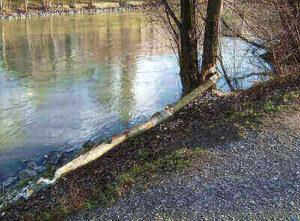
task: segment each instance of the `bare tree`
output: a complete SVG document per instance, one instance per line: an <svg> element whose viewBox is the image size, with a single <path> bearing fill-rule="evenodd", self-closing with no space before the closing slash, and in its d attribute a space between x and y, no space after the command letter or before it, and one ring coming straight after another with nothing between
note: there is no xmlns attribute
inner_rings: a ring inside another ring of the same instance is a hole
<svg viewBox="0 0 300 221"><path fill-rule="evenodd" d="M50 0L41 0L41 4L44 10L47 11L50 7L51 9L52 1Z"/></svg>
<svg viewBox="0 0 300 221"><path fill-rule="evenodd" d="M205 73L212 67L215 67L217 63L218 53L219 40L220 30L220 21L223 4L223 0L209 0L208 2L206 20L205 33L204 40L204 44L202 60L201 77L202 82L203 82L210 76Z"/></svg>
<svg viewBox="0 0 300 221"><path fill-rule="evenodd" d="M89 7L93 7L94 3L94 0L89 0Z"/></svg>
<svg viewBox="0 0 300 221"><path fill-rule="evenodd" d="M0 12L2 13L4 9L6 2L6 0L0 0Z"/></svg>
<svg viewBox="0 0 300 221"><path fill-rule="evenodd" d="M189 0L181 0L178 2L175 0L153 0L151 4L156 6L155 10L156 16L160 19L159 23L170 32L175 43L177 51L180 68L180 73L183 89L183 95L187 94L200 85L205 79L205 71L216 65L218 55L218 51L220 18L223 2L223 0L209 0L207 4L203 1ZM200 75L198 60L198 47L202 42L204 22L206 21L203 59L201 75ZM206 20L204 10L206 5L207 5L207 9ZM159 10L161 5L164 9L163 12Z"/></svg>
<svg viewBox="0 0 300 221"><path fill-rule="evenodd" d="M154 12L159 24L160 22L163 27L170 31L170 33L175 43L179 61L180 69L180 73L183 89L183 95L187 94L200 85L201 81L199 70L198 61L198 50L197 26L196 17L196 0L180 0L180 5L176 2L169 0L163 0L159 1L153 0L152 4L155 8Z"/></svg>
<svg viewBox="0 0 300 221"><path fill-rule="evenodd" d="M246 1L240 0L236 0L231 2L226 2L226 6L235 13L235 16L244 20L244 28L247 34L247 36L236 35L248 41L249 35L253 39L249 41L258 47L262 47L268 51L264 57L273 64L274 70L273 74L282 75L297 73L300 69L300 2L297 0L250 0ZM229 24L225 22L226 29L233 30L233 28ZM248 8L247 12L242 9Z"/></svg>
<svg viewBox="0 0 300 221"><path fill-rule="evenodd" d="M28 0L24 0L24 7L26 13L28 9Z"/></svg>

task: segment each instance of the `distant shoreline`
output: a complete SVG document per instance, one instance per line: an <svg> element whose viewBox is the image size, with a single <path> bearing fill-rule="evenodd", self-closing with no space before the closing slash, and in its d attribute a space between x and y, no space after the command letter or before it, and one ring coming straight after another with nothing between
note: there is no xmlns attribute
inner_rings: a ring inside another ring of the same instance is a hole
<svg viewBox="0 0 300 221"><path fill-rule="evenodd" d="M76 4L76 6L66 5L59 5L59 6L47 11L41 10L37 10L26 12L28 13L15 11L13 12L4 14L0 14L0 20L15 20L31 18L35 18L50 17L64 15L90 14L94 14L106 12L116 12L129 11L142 10L150 8L149 4L145 2L141 1L135 1L130 3L122 4L115 2L104 2L95 4L93 7L89 7L85 4Z"/></svg>

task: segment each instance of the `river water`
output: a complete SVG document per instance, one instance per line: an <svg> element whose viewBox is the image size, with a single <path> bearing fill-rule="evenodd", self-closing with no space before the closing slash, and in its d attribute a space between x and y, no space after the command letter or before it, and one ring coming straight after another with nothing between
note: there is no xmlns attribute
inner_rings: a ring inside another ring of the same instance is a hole
<svg viewBox="0 0 300 221"><path fill-rule="evenodd" d="M97 137L108 137L143 121L162 108L167 104L177 101L181 95L181 86L176 58L173 53L167 46L166 41L156 29L147 23L142 13L133 12L104 14L67 16L0 22L0 180L3 180L19 171L23 166L22 160L42 155L52 150L60 150L81 144L85 141ZM255 81L261 80L260 72L266 67L257 56L257 51L253 51L248 44L233 39L223 38L224 63L229 69L235 88L247 88ZM229 90L225 82L222 78L219 84L220 89Z"/></svg>

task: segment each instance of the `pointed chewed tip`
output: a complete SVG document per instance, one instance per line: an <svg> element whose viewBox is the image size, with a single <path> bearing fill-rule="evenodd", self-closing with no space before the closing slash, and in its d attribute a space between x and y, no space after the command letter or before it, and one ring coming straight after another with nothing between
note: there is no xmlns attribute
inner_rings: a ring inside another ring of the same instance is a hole
<svg viewBox="0 0 300 221"><path fill-rule="evenodd" d="M53 184L56 180L53 179L53 180L42 178L41 178L35 183L38 185L46 185Z"/></svg>

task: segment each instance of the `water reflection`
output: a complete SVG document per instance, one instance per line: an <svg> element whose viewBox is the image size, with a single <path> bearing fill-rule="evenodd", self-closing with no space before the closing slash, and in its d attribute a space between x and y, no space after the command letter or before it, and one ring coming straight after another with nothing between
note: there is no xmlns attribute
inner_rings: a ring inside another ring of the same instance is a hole
<svg viewBox="0 0 300 221"><path fill-rule="evenodd" d="M266 52L264 49L261 49L254 46L237 38L225 37L221 39L221 44L220 46L223 60L223 64L225 69L228 76L228 79L231 83L235 90L250 88L253 83L262 81L267 80L266 72L270 70L271 66L268 64L259 56ZM218 83L218 88L225 91L230 91L229 85L223 76ZM218 68L222 73L224 73L220 64L219 63Z"/></svg>
<svg viewBox="0 0 300 221"><path fill-rule="evenodd" d="M176 59L172 51L165 47L162 37L154 31L152 25L147 25L144 16L140 13L123 13L67 16L0 22L1 37L0 44L0 181L18 171L22 166L21 160L30 158L38 154L41 156L50 150L65 148L72 145L79 144L93 137L108 137L144 120L167 104L172 103L179 99L181 95L181 86ZM224 62L229 73L229 77L237 88L247 88L255 81L262 79L259 73L266 68L257 55L247 50L252 47L246 43L227 38L222 41ZM221 89L228 90L225 80L221 79L218 85Z"/></svg>
<svg viewBox="0 0 300 221"><path fill-rule="evenodd" d="M146 119L165 105L176 101L180 96L181 92L180 79L174 72L178 71L175 59L168 49L163 46L163 42L157 40L151 26L147 26L144 17L138 13L124 13L120 14L110 14L75 16L65 16L52 18L32 19L16 21L6 21L1 23L2 37L1 35L0 89L0 180L21 168L20 160L34 156L38 153L43 154L51 149L63 148L67 145L79 144L93 136L107 137Z"/></svg>

